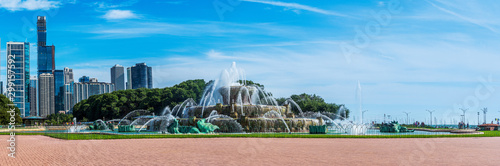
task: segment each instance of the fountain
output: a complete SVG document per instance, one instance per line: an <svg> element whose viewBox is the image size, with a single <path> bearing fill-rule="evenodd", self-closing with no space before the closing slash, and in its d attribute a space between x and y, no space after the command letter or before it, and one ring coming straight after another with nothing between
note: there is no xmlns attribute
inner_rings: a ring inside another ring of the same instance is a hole
<svg viewBox="0 0 500 166"><path fill-rule="evenodd" d="M99 120L94 121L93 125L91 125L89 126L89 130L113 130L113 127L112 123L110 123L106 124L105 122L100 119L97 119Z"/></svg>
<svg viewBox="0 0 500 166"><path fill-rule="evenodd" d="M166 107L160 112L159 116L151 115L149 111L143 110L136 110L129 113L117 123L119 132L130 132L134 131L141 132L146 131L150 132L171 133L207 133L214 132L231 133L254 132L308 132L311 126L320 126L321 133L325 133L329 130L349 134L364 134L368 128L366 125L358 125L345 121L345 117L346 112L343 106L339 109L340 116L333 113L323 112L304 112L294 100L288 99L281 105L267 92L257 85L248 85L243 70L236 68L234 61L232 65L229 69L223 70L219 78L211 82L206 86L198 103L193 99L190 98L172 108ZM295 107L298 111L299 115L297 116L291 111L291 107Z"/></svg>
<svg viewBox="0 0 500 166"><path fill-rule="evenodd" d="M392 132L396 133L403 132L414 132L414 130L410 130L405 127L398 125L400 124L396 121L392 121L391 123L383 123L380 127L380 132Z"/></svg>
<svg viewBox="0 0 500 166"><path fill-rule="evenodd" d="M294 113L292 113L290 105L292 104L299 109L301 115L302 111L294 101L290 99L286 101L283 105L278 105L277 101L260 87L255 85L247 85L245 75L243 70L236 68L236 64L233 62L232 66L228 69L222 71L220 78L212 82L205 89L198 105L191 99L187 100L173 109L172 114L177 117L182 118L195 117L203 119L220 127L219 132L233 132L241 130L243 132L302 132L307 131L309 125L319 125L318 119L302 118L296 118ZM180 120L180 124L186 124L185 120ZM232 126L229 129L224 127L228 125Z"/></svg>
<svg viewBox="0 0 500 166"><path fill-rule="evenodd" d="M86 126L87 125L77 125L77 122L76 118L77 117L73 118L73 125L69 127L68 132L71 133L77 133L83 130Z"/></svg>

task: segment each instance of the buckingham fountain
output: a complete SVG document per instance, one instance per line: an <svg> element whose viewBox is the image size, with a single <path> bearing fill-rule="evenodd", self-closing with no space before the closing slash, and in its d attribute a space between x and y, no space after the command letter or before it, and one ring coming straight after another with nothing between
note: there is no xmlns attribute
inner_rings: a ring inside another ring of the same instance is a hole
<svg viewBox="0 0 500 166"><path fill-rule="evenodd" d="M338 132L350 134L364 134L369 127L366 125L359 125L348 122L344 118L346 113L343 107L338 111L339 115L331 113L311 112L303 112L299 106L291 99L287 99L284 103L280 104L267 92L263 90L260 86L248 84L243 70L237 68L233 61L231 67L222 71L219 78L211 82L207 85L199 102L192 99L188 99L171 109L167 107L158 115L151 115L147 110L134 110L118 121L118 132L124 132L131 131L142 132L147 131L165 133L240 133L273 132L307 132L313 127L321 127ZM296 115L292 111L292 107L299 111Z"/></svg>

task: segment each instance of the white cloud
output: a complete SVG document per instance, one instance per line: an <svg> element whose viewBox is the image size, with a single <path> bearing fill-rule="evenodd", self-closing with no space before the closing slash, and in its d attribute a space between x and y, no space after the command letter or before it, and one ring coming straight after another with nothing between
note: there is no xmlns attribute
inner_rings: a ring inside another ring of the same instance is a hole
<svg viewBox="0 0 500 166"><path fill-rule="evenodd" d="M309 6L296 3L291 3L276 1L257 0L242 0L242 1L258 3L266 4L283 7L296 9L309 11L312 12L328 15L338 16L345 17L349 17L346 15L335 12L325 10L314 7ZM295 13L297 13L297 11L293 10Z"/></svg>
<svg viewBox="0 0 500 166"><path fill-rule="evenodd" d="M72 30L84 33L98 34L93 38L102 39L133 38L146 37L159 34L181 36L223 36L230 37L236 34L243 35L262 35L284 37L290 38L291 34L295 34L291 37L305 36L304 31L302 31L296 27L290 26L282 26L271 23L261 23L243 24L219 22L205 22L183 23L150 22L132 20L134 21L120 22L116 22L116 24L109 24L102 26L89 25L81 26ZM81 27L88 27L88 29L83 31Z"/></svg>
<svg viewBox="0 0 500 166"><path fill-rule="evenodd" d="M429 3L435 8L439 10L454 16L467 22L478 25L479 26L487 29L493 32L498 34L499 33L496 29L492 27L487 24L484 23L479 20L467 17L455 12L448 9L446 9L431 2L427 1Z"/></svg>
<svg viewBox="0 0 500 166"><path fill-rule="evenodd" d="M32 10L48 10L53 8L57 8L59 7L61 3L57 1L43 0L0 0L0 8L4 8L10 11Z"/></svg>
<svg viewBox="0 0 500 166"><path fill-rule="evenodd" d="M129 19L138 18L138 16L130 10L110 10L102 17L108 20L114 20L125 19Z"/></svg>
<svg viewBox="0 0 500 166"><path fill-rule="evenodd" d="M127 0L129 1L124 1L120 3L116 3L102 2L94 2L96 3L92 4L98 8L103 9L118 8L121 7L126 7L131 6L138 2L138 0Z"/></svg>

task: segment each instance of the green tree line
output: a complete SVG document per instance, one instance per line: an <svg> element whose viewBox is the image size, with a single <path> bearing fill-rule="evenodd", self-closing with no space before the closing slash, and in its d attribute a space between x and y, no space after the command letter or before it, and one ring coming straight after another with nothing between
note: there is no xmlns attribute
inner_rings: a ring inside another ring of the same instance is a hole
<svg viewBox="0 0 500 166"><path fill-rule="evenodd" d="M94 95L76 104L73 108L73 114L80 122L85 116L85 120L92 121L99 119L117 119L121 118L133 110L142 109L159 114L167 105L171 108L189 98L193 98L195 101L199 101L207 83L201 79L191 80L185 81L175 86L158 89L149 89L143 88L139 89L115 91L111 93L102 94L98 95Z"/></svg>
<svg viewBox="0 0 500 166"><path fill-rule="evenodd" d="M304 93L299 95L294 94L289 97L296 102L300 107L303 112L311 111L314 112L324 112L333 113L342 117L347 118L349 117L349 109L345 108L345 115L341 115L338 110L345 105L340 105L333 103L326 103L323 98L314 94L308 94ZM278 98L277 101L280 105L284 103L285 102L287 98ZM292 112L293 112L298 115L299 111L297 107L292 106Z"/></svg>

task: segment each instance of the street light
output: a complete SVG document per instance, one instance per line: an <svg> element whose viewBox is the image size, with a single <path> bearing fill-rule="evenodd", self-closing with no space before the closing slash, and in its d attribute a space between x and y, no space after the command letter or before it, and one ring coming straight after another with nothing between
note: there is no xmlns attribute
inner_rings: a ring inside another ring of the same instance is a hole
<svg viewBox="0 0 500 166"><path fill-rule="evenodd" d="M465 112L469 109L460 108L463 112L463 116L462 114L463 118L463 121L461 121L465 123L465 119L466 117L465 116Z"/></svg>
<svg viewBox="0 0 500 166"><path fill-rule="evenodd" d="M477 112L478 118L478 125L480 125L479 116L480 116L480 112Z"/></svg>
<svg viewBox="0 0 500 166"><path fill-rule="evenodd" d="M487 108L483 108L482 110L484 115L484 123L482 124L486 124L486 118Z"/></svg>
<svg viewBox="0 0 500 166"><path fill-rule="evenodd" d="M432 127L432 113L436 111L435 110L431 111L429 110L425 110L430 113L430 124Z"/></svg>
<svg viewBox="0 0 500 166"><path fill-rule="evenodd" d="M363 124L364 117L364 113L368 111L369 110L366 110L362 111L361 123Z"/></svg>
<svg viewBox="0 0 500 166"><path fill-rule="evenodd" d="M408 115L412 112L404 112L407 116L407 123L409 126L409 116Z"/></svg>

